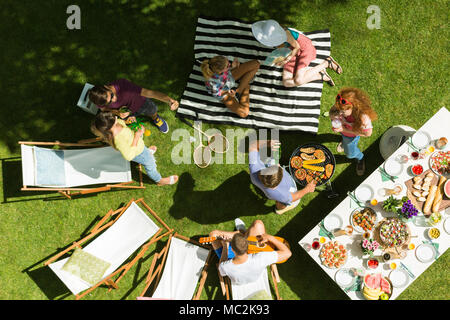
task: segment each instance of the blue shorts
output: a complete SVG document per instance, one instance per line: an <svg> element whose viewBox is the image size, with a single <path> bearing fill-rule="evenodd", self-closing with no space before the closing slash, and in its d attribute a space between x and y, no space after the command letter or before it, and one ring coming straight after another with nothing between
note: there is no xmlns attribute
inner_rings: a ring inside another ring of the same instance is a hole
<svg viewBox="0 0 450 320"><path fill-rule="evenodd" d="M235 257L235 255L233 251L232 250L231 246L228 245L228 259L231 259ZM215 249L215 251L216 253L220 260L222 253L222 251L223 247L219 247L221 248Z"/></svg>

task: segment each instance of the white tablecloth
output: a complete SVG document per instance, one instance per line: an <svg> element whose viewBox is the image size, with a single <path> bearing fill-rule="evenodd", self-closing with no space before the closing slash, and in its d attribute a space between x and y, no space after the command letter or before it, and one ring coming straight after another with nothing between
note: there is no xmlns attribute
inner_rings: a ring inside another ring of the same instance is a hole
<svg viewBox="0 0 450 320"><path fill-rule="evenodd" d="M398 183L402 184L403 189L402 193L394 197L400 198L406 195L406 188L404 182L412 178L412 175L408 172L407 168L414 164L419 163L423 165L425 172L429 167L429 155L425 158L416 161L410 160L404 166L404 170L398 177L394 183L390 181L384 182L382 180L378 168L361 183L370 185L374 189L375 197L378 201L377 206L367 205L377 212L378 221L383 218L396 216L395 214L385 212L382 208L382 201L388 197L379 195L378 190L383 187L391 188ZM388 277L391 271L388 263L381 263L376 270L365 268L363 261L359 241L354 241L361 239L362 235L354 231L352 236L339 236L334 239L349 249L349 257L343 268L352 268L365 269L366 273L374 273L381 272L383 276ZM444 107L443 107L419 129L428 132L433 140L445 137L450 140L450 112ZM409 278L409 284L402 288L394 288L392 294L391 299L395 299L436 260L428 263L422 263L416 257L415 250L408 250L406 258L399 260L392 260L389 262L395 262L399 268L401 262L408 267L414 275L415 279ZM448 249L450 241L450 235L445 232L443 226L443 221L450 218L449 207L446 212L441 212L442 216L442 221L436 226L440 231L440 237L432 242L439 243L439 255L441 255ZM343 229L346 225L350 225L350 214L356 207L355 205L351 206L351 199L347 196L336 208L328 214L338 214L343 220ZM427 232L430 227L417 226L411 222L408 223L412 234L418 238L412 238L411 242L415 244L416 248L425 241L429 240ZM322 264L319 257L320 250L316 250L310 249L308 253L334 281L337 269L331 269ZM319 233L320 229L318 224L303 238L297 243L304 249L303 245L306 243L311 244L314 238L320 238ZM412 150L405 142L401 147L389 157L395 159L398 155L405 154L411 154ZM350 291L346 293L351 299L357 300L364 299L361 291ZM382 255L381 250L377 250L374 255ZM447 145L445 150L449 150L449 145Z"/></svg>

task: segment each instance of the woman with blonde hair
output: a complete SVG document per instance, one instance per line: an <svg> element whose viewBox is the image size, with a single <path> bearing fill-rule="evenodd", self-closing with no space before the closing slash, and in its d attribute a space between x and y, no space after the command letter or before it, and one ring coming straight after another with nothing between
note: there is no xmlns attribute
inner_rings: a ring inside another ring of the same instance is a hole
<svg viewBox="0 0 450 320"><path fill-rule="evenodd" d="M143 165L149 178L155 182L158 186L174 184L178 181L178 175L173 175L169 177L162 178L156 167L156 162L154 157L157 147L153 146L147 148L144 143L142 136L145 130L143 127L135 132L128 128L124 120L119 118L111 112L107 111L98 113L96 117L92 122L91 127L92 132L121 153L126 160L135 162Z"/></svg>
<svg viewBox="0 0 450 320"><path fill-rule="evenodd" d="M339 114L338 120L337 125L333 125L332 131L341 133L342 141L338 146L337 151L345 153L348 159L357 159L356 172L359 176L364 174L365 168L364 155L358 147L358 143L361 137L370 137L373 129L372 122L377 119L377 114L372 108L369 96L363 91L357 88L345 88L340 90L336 97L335 103L330 110L330 114Z"/></svg>
<svg viewBox="0 0 450 320"><path fill-rule="evenodd" d="M254 77L259 68L260 64L257 60L249 61L241 64L236 57L231 64L225 56L216 56L212 58L204 60L201 65L201 71L206 80L205 84L209 93L223 103L234 113L243 118L248 117L250 100L249 98L250 86L250 82ZM239 84L235 90L236 86L235 80L239 80Z"/></svg>

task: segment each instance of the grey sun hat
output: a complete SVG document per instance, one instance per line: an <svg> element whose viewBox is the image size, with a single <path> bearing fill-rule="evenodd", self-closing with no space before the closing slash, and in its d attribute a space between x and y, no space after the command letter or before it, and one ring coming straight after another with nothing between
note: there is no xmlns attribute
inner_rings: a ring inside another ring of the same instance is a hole
<svg viewBox="0 0 450 320"><path fill-rule="evenodd" d="M399 146L403 143L417 131L409 126L403 125L396 125L389 128L383 135L380 140L379 146L380 152L382 156L385 160L397 150Z"/></svg>
<svg viewBox="0 0 450 320"><path fill-rule="evenodd" d="M271 20L266 20L258 21L252 24L252 32L255 38L262 44L269 47L275 47L282 44L282 43L287 41L287 36L285 31L280 25L277 21L269 19Z"/></svg>

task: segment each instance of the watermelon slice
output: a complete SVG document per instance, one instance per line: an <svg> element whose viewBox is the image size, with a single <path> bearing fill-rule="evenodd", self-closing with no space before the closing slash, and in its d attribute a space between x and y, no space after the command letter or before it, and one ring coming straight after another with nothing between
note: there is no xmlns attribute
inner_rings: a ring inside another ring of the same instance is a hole
<svg viewBox="0 0 450 320"><path fill-rule="evenodd" d="M447 180L447 181L444 186L444 192L448 199L449 198L450 200L450 180Z"/></svg>
<svg viewBox="0 0 450 320"><path fill-rule="evenodd" d="M384 292L389 294L391 293L390 288L390 284L385 278L381 278L381 284L380 282L381 290Z"/></svg>
<svg viewBox="0 0 450 320"><path fill-rule="evenodd" d="M378 273L374 274L367 274L364 278L364 282L366 286L372 289L377 289L381 287L381 282L383 278L382 279L381 273Z"/></svg>

